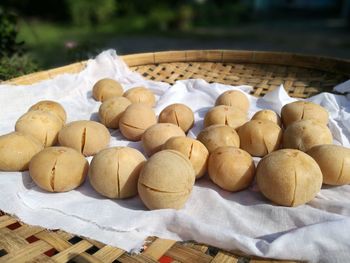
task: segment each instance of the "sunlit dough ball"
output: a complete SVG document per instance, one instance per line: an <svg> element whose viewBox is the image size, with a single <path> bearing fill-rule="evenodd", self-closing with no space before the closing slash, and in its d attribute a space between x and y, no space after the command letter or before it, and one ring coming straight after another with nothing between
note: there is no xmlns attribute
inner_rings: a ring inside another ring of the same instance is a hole
<svg viewBox="0 0 350 263"><path fill-rule="evenodd" d="M177 151L181 153L189 159L195 171L196 180L197 179L203 176L207 170L207 162L209 155L207 148L199 141L188 137L172 137L163 145L163 149L173 150Z"/></svg>
<svg viewBox="0 0 350 263"><path fill-rule="evenodd" d="M323 107L317 104L311 102L303 101L297 101L284 105L281 111L281 115L282 121L285 127L288 126L296 121L303 120L312 120L317 121L325 125L329 124L328 123L329 115L327 110Z"/></svg>
<svg viewBox="0 0 350 263"><path fill-rule="evenodd" d="M29 167L29 173L34 182L41 188L50 192L64 192L72 190L76 188L82 184L87 174L89 165L87 161L83 155L75 150L67 147L48 147L43 150L34 156L30 162Z"/></svg>
<svg viewBox="0 0 350 263"><path fill-rule="evenodd" d="M283 132L281 128L276 124L270 121L258 120L252 120L241 126L238 130L238 134L240 138L240 147L244 150L251 154L252 156L261 157L276 150L280 148L282 137Z"/></svg>
<svg viewBox="0 0 350 263"><path fill-rule="evenodd" d="M20 132L27 133L31 135L37 139L46 147L54 145L57 143L57 137L59 132L63 125L61 120L54 114L49 112L34 110L26 113L20 117L17 121L15 125L15 130Z"/></svg>
<svg viewBox="0 0 350 263"><path fill-rule="evenodd" d="M139 103L129 105L122 115L119 121L119 128L124 137L125 137L129 140L134 141L139 141L142 135L146 129L153 125L157 123L157 119L155 114L152 108L145 104Z"/></svg>
<svg viewBox="0 0 350 263"><path fill-rule="evenodd" d="M58 138L60 145L73 148L74 149L86 156L90 156L95 154L108 146L110 139L110 134L107 128L103 125L97 122L93 121L82 120L80 121L75 121L67 124L60 132Z"/></svg>
<svg viewBox="0 0 350 263"><path fill-rule="evenodd" d="M43 145L35 138L31 135L19 132L14 132L0 136L0 171L21 171L28 170L29 163L33 156L37 153L43 149Z"/></svg>
<svg viewBox="0 0 350 263"><path fill-rule="evenodd" d="M144 87L135 87L126 91L123 95L125 97L131 101L133 103L142 103L152 107L155 105L155 96L153 92L149 89Z"/></svg>
<svg viewBox="0 0 350 263"><path fill-rule="evenodd" d="M162 147L165 142L170 138L174 137L181 136L185 137L186 136L183 130L179 127L174 124L168 123L159 123L153 125L147 129L145 131L142 136L142 142L145 153L149 156L159 151Z"/></svg>
<svg viewBox="0 0 350 263"><path fill-rule="evenodd" d="M266 110L261 110L255 113L253 117L252 116L252 120L268 120L273 122L279 126L281 126L281 119L279 115L275 112L274 111L265 109Z"/></svg>
<svg viewBox="0 0 350 263"><path fill-rule="evenodd" d="M283 148L287 148L298 149L304 152L308 151L310 149L314 146L324 144L332 144L333 142L332 134L327 126L316 121L312 120L302 120L295 122L288 126L283 135Z"/></svg>
<svg viewBox="0 0 350 263"><path fill-rule="evenodd" d="M39 102L31 106L28 111L38 110L41 111L54 113L60 119L61 119L63 125L65 124L67 116L65 111L61 104L58 103L54 101L46 100L42 100L44 101L39 101Z"/></svg>
<svg viewBox="0 0 350 263"><path fill-rule="evenodd" d="M146 160L144 156L137 150L129 147L114 147L105 149L96 154L92 160L89 171L89 180L94 189L100 194L109 198L114 198L118 199L127 198L137 195L137 184L140 172Z"/></svg>
<svg viewBox="0 0 350 263"><path fill-rule="evenodd" d="M112 79L106 78L105 78L96 82L93 87L93 97L98 101L102 101L102 102L110 98L115 97L122 96L124 91L122 85L118 82Z"/></svg>
<svg viewBox="0 0 350 263"><path fill-rule="evenodd" d="M195 172L189 160L179 152L170 150L163 150L153 155L145 164L141 172L138 182L138 189L139 195L145 206L151 210L158 209L179 209L183 207L191 194L195 179Z"/></svg>
<svg viewBox="0 0 350 263"><path fill-rule="evenodd" d="M258 164L256 173L257 183L261 192L265 197L279 205L288 206L296 206L304 204L312 200L321 189L322 181L322 173L316 161L308 155L298 150L292 149L283 149L271 153L263 158Z"/></svg>
<svg viewBox="0 0 350 263"><path fill-rule="evenodd" d="M245 151L236 147L228 146L223 147L218 148L210 154L208 162L208 172L209 176L212 181L223 189L229 191L233 192L242 190L246 188L250 185L254 178L255 168L253 160L251 156Z"/></svg>
<svg viewBox="0 0 350 263"><path fill-rule="evenodd" d="M220 105L233 106L240 109L244 112L246 113L248 110L250 105L249 101L247 97L243 92L235 90L230 90L221 94L217 99L215 103L216 106Z"/></svg>
<svg viewBox="0 0 350 263"><path fill-rule="evenodd" d="M126 109L131 103L127 98L123 97L114 97L104 101L100 106L99 111L99 118L102 124L103 124L108 128L116 129L119 128L119 121L123 113Z"/></svg>
<svg viewBox="0 0 350 263"><path fill-rule="evenodd" d="M238 135L234 128L224 125L214 125L208 127L203 130L198 134L197 139L205 145L209 152L209 153L213 152L216 148L223 146L232 146L239 147L240 145L240 140Z"/></svg>
<svg viewBox="0 0 350 263"><path fill-rule="evenodd" d="M341 185L350 184L350 149L342 146L327 144L329 145L320 145L313 147L307 152L319 165L323 175L323 183L331 185Z"/></svg>
<svg viewBox="0 0 350 263"><path fill-rule="evenodd" d="M194 123L194 115L191 109L187 106L183 104L177 103L175 104L170 105L163 109L159 116L159 122L162 123L172 123L178 126L186 133L187 133L189 129L191 129Z"/></svg>
<svg viewBox="0 0 350 263"><path fill-rule="evenodd" d="M247 122L247 114L238 108L233 107L231 106L219 105L209 110L205 116L204 121L204 127L207 127L212 125L221 124L229 126L235 129Z"/></svg>

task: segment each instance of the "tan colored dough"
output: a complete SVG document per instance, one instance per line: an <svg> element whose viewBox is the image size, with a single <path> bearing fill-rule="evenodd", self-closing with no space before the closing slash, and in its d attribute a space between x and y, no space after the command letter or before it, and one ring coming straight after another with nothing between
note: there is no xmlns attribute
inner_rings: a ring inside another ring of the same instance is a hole
<svg viewBox="0 0 350 263"><path fill-rule="evenodd" d="M325 145L318 145L313 147L306 153L311 156L318 164L322 172L323 176L323 183L331 185L343 185L350 184L350 149L342 146L336 145L327 144Z"/></svg>
<svg viewBox="0 0 350 263"><path fill-rule="evenodd" d="M107 78L105 78L96 82L93 87L92 94L93 92L93 97L98 101L102 101L102 102L110 98L115 97L122 96L124 91L123 92L123 88L121 84L115 80Z"/></svg>
<svg viewBox="0 0 350 263"><path fill-rule="evenodd" d="M317 121L311 120L301 120L290 124L284 132L283 137L283 148L299 149L304 152L308 151L310 149L314 146L324 144L332 144L333 140L332 135L328 127L322 124Z"/></svg>
<svg viewBox="0 0 350 263"><path fill-rule="evenodd" d="M163 145L163 149L173 150L177 151L181 153L189 159L195 171L196 180L201 177L206 173L207 169L207 162L209 155L208 151L204 144L197 140L188 137L184 137L175 137L171 138Z"/></svg>
<svg viewBox="0 0 350 263"><path fill-rule="evenodd" d="M268 120L273 122L279 126L281 127L281 125L282 125L280 116L275 112L274 111L265 109L266 110L261 110L255 113L253 117L252 116L252 120Z"/></svg>
<svg viewBox="0 0 350 263"><path fill-rule="evenodd" d="M50 192L66 192L75 189L83 183L87 174L89 168L89 164L82 154L75 150L67 147L48 147L43 150L34 156L30 162L29 167L29 173L34 182L41 188Z"/></svg>
<svg viewBox="0 0 350 263"><path fill-rule="evenodd" d="M220 147L211 153L208 162L208 172L209 176L212 181L223 189L229 191L233 192L242 190L248 187L252 182L254 178L255 170L255 166L252 157L245 151L236 147L228 146Z"/></svg>
<svg viewBox="0 0 350 263"><path fill-rule="evenodd" d="M89 179L91 184L96 191L102 195L111 198L122 199L131 197L137 195L137 184L140 172L146 160L144 156L138 150L127 147L114 147L105 149L99 152L92 160L89 171Z"/></svg>
<svg viewBox="0 0 350 263"><path fill-rule="evenodd" d="M125 97L131 101L133 103L142 103L152 107L155 105L155 96L153 92L149 89L144 87L135 87L126 91L123 95Z"/></svg>
<svg viewBox="0 0 350 263"><path fill-rule="evenodd" d="M302 120L312 120L317 121L325 125L328 125L329 114L327 110L323 107L317 104L311 102L303 101L297 101L284 105L281 111L281 115L282 121L285 127L287 127L291 124L297 121Z"/></svg>
<svg viewBox="0 0 350 263"><path fill-rule="evenodd" d="M19 132L11 132L11 133L0 136L0 171L23 171L28 170L30 159L31 161L32 157L43 149L43 145L35 138L31 135Z"/></svg>
<svg viewBox="0 0 350 263"><path fill-rule="evenodd" d="M230 90L221 94L217 99L215 103L216 106L220 105L233 106L233 107L241 109L245 114L248 110L250 105L248 98L243 92L235 90Z"/></svg>
<svg viewBox="0 0 350 263"><path fill-rule="evenodd" d="M134 141L138 141L141 139L142 135L146 129L153 125L157 123L157 119L155 114L152 108L145 104L139 103L129 105L122 115L119 121L119 128L124 137L125 137L129 140Z"/></svg>
<svg viewBox="0 0 350 263"><path fill-rule="evenodd" d="M283 149L271 153L263 158L258 164L256 173L257 183L263 195L270 200L282 206L296 206L304 204L312 200L321 189L322 181L322 173L317 163L308 155L298 150L290 149Z"/></svg>
<svg viewBox="0 0 350 263"><path fill-rule="evenodd" d="M239 147L240 145L240 140L238 135L234 128L224 125L213 125L208 127L203 130L198 134L197 139L205 145L209 152L210 153L216 149L217 148L223 146L230 146Z"/></svg>
<svg viewBox="0 0 350 263"><path fill-rule="evenodd" d="M147 129L145 131L142 136L142 141L143 147L147 155L150 156L159 151L160 151L164 143L170 138L174 137L181 136L185 137L186 136L183 130L179 127L174 124L168 123L159 123L153 125Z"/></svg>
<svg viewBox="0 0 350 263"><path fill-rule="evenodd" d="M123 97L114 97L104 101L100 106L99 111L99 118L102 124L109 128L115 129L119 128L119 121L123 113L126 109L131 103L127 98Z"/></svg>
<svg viewBox="0 0 350 263"><path fill-rule="evenodd" d="M73 148L81 153L85 156L90 156L95 154L108 146L110 139L110 134L107 128L103 125L97 122L93 121L82 120L80 121L75 121L67 124L59 133L58 138L60 145Z"/></svg>
<svg viewBox="0 0 350 263"><path fill-rule="evenodd" d="M205 116L204 121L204 127L207 127L213 125L220 124L227 125L235 129L236 129L242 125L246 122L247 122L247 114L238 108L233 107L231 106L219 105L209 110Z"/></svg>
<svg viewBox="0 0 350 263"><path fill-rule="evenodd" d="M175 103L177 104L172 104L163 109L159 116L159 122L162 123L171 123L179 126L186 134L190 128L191 129L194 123L194 115L192 111L188 106L184 105L185 104Z"/></svg>
<svg viewBox="0 0 350 263"><path fill-rule="evenodd" d="M253 156L260 157L264 156L267 154L280 148L283 133L281 128L276 124L270 121L264 120L252 120L241 126L238 130L238 134L240 138L240 148L246 151Z"/></svg>
<svg viewBox="0 0 350 263"><path fill-rule="evenodd" d="M37 139L46 147L54 145L57 143L57 138L58 134L62 127L62 121L56 115L52 113L39 110L34 110L26 113L20 117L17 121L15 125L15 130L23 133L27 133L31 135Z"/></svg>
<svg viewBox="0 0 350 263"><path fill-rule="evenodd" d="M151 210L158 209L178 209L182 208L189 197L190 196L195 179L195 173L189 160L179 152L170 150L163 150L155 154L147 161L142 170L138 182L138 191L141 199L145 205L147 207Z"/></svg>
<svg viewBox="0 0 350 263"><path fill-rule="evenodd" d="M39 102L31 106L28 111L31 111L36 110L54 113L55 115L61 119L63 125L65 124L67 116L65 111L61 104L58 103L54 101L46 100L42 100L44 101L39 101Z"/></svg>

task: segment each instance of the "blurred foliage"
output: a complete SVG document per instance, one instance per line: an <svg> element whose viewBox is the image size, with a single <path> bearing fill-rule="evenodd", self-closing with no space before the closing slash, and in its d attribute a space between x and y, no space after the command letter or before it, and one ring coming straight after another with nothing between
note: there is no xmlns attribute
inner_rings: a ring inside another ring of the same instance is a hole
<svg viewBox="0 0 350 263"><path fill-rule="evenodd" d="M5 80L20 76L31 73L38 70L38 66L29 55L21 55L15 54L11 56L7 56L0 58L0 80Z"/></svg>

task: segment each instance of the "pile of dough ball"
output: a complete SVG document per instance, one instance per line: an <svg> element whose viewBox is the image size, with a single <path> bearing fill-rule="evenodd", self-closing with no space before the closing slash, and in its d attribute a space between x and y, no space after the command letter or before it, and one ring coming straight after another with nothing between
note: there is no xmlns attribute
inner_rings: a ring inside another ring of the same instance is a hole
<svg viewBox="0 0 350 263"><path fill-rule="evenodd" d="M240 191L250 187L255 178L261 194L274 203L283 206L298 206L311 201L321 189L322 184L337 185L350 184L350 149L333 144L332 135L327 125L329 116L327 110L321 106L312 102L298 101L287 104L281 109L281 115L269 109L264 109L257 112L249 119L250 100L248 95L238 90L229 90L218 96L212 108L208 109L204 117L203 126L195 139L185 136L195 124L193 110L185 104L177 103L165 106L157 118L154 108L157 96L147 87L133 87L124 91L124 86L115 80L106 78L98 81L92 86L92 97L100 103L98 114L100 123L89 120L77 120L66 124L67 116L63 106L53 101L41 101L30 107L27 113L21 116L16 123L14 132L0 136L0 171L28 171L33 180L41 189L51 192L61 192L73 190L78 187L88 178L93 189L106 198L119 199L130 198L138 195L148 209L182 209L191 195L195 181L208 175L209 179L221 189L232 192ZM131 141L141 141L143 152L130 147L108 147L111 135L108 129L118 129L125 139ZM262 157L256 167L252 157ZM93 155L90 165L85 158Z"/></svg>

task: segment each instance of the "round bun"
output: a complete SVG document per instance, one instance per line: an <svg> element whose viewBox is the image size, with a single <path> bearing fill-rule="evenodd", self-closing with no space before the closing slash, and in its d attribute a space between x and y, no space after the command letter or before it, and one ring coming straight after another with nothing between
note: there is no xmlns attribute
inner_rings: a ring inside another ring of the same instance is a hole
<svg viewBox="0 0 350 263"><path fill-rule="evenodd" d="M140 103L135 103L137 104L132 104L126 108L119 121L119 128L124 137L125 137L129 140L134 141L139 141L142 135L146 129L153 125L157 123L157 119L155 114L153 110L150 106Z"/></svg>
<svg viewBox="0 0 350 263"><path fill-rule="evenodd" d="M299 149L304 152L308 151L310 149L314 146L324 144L332 144L333 140L332 135L328 127L322 124L317 121L311 120L302 120L295 122L288 126L283 135L283 148Z"/></svg>
<svg viewBox="0 0 350 263"><path fill-rule="evenodd" d="M334 145L319 145L311 148L307 153L309 155L317 162L322 172L323 176L323 183L331 185L341 185L350 184L350 149L342 146Z"/></svg>
<svg viewBox="0 0 350 263"><path fill-rule="evenodd" d="M145 153L149 156L150 156L159 151L160 151L163 145L169 138L173 137L182 136L186 136L183 130L179 127L173 124L169 123L159 123L153 125L146 130L145 131L142 136L142 142Z"/></svg>
<svg viewBox="0 0 350 263"><path fill-rule="evenodd" d="M33 156L39 152L43 149L43 145L36 139L30 135L19 132L14 132L0 136L0 171L23 171L28 170L29 163Z"/></svg>
<svg viewBox="0 0 350 263"><path fill-rule="evenodd" d="M82 120L80 121L75 121L68 124L59 132L58 138L60 145L73 148L85 156L90 156L95 154L108 146L110 139L110 134L107 128L103 125L97 122L93 121Z"/></svg>
<svg viewBox="0 0 350 263"><path fill-rule="evenodd" d="M67 147L48 147L43 150L34 156L30 162L29 167L29 173L34 182L41 188L50 192L65 192L76 188L82 184L87 174L89 165L84 156L75 150Z"/></svg>
<svg viewBox="0 0 350 263"><path fill-rule="evenodd" d="M252 120L241 126L238 130L238 134L240 138L240 147L244 150L251 154L252 156L261 157L276 150L280 148L282 137L283 132L281 128L276 124L270 121L258 120Z"/></svg>
<svg viewBox="0 0 350 263"><path fill-rule="evenodd" d="M266 110L261 110L255 113L253 117L252 116L252 120L266 120L274 122L276 124L281 127L281 119L279 115L275 112L274 111L265 109Z"/></svg>
<svg viewBox="0 0 350 263"><path fill-rule="evenodd" d="M286 127L295 122L301 120L312 120L317 121L327 126L329 116L328 111L320 105L311 102L303 101L297 101L284 105L281 111L281 115L282 121L285 127Z"/></svg>
<svg viewBox="0 0 350 263"><path fill-rule="evenodd" d="M190 195L195 181L195 173L189 160L180 153L176 151L168 150L163 150L155 154L147 161L142 170L138 182L138 189L139 195L145 206L151 210L156 209L179 209L183 207Z"/></svg>
<svg viewBox="0 0 350 263"><path fill-rule="evenodd" d="M123 96L130 100L133 103L142 103L152 107L155 105L155 96L153 92L151 90L144 87L135 87L126 91Z"/></svg>
<svg viewBox="0 0 350 263"><path fill-rule="evenodd" d="M244 112L246 113L248 111L250 104L248 98L243 92L235 90L230 90L221 94L217 99L215 103L216 106L220 105L233 106L240 109Z"/></svg>
<svg viewBox="0 0 350 263"><path fill-rule="evenodd" d="M94 156L91 162L89 173L89 179L92 186L98 193L109 198L114 198L118 199L127 198L137 195L137 184L140 172L146 160L144 156L137 150L129 147L114 147L112 148L104 149Z"/></svg>
<svg viewBox="0 0 350 263"><path fill-rule="evenodd" d="M31 135L37 139L46 147L54 145L57 143L57 138L58 134L62 127L62 121L55 114L48 112L38 110L34 110L26 113L20 117L17 121L15 125L15 130L20 132L27 133Z"/></svg>
<svg viewBox="0 0 350 263"><path fill-rule="evenodd" d="M163 109L159 116L159 122L162 123L171 123L179 126L186 134L190 128L191 129L194 123L194 115L191 109L187 106L183 104L175 103L177 104L174 104L170 105Z"/></svg>
<svg viewBox="0 0 350 263"><path fill-rule="evenodd" d="M31 106L28 111L33 111L37 110L41 111L48 112L55 114L62 122L62 125L64 125L66 121L67 116L65 111L61 104L58 103L54 101L46 100L42 100L44 101L39 101L39 102Z"/></svg>
<svg viewBox="0 0 350 263"><path fill-rule="evenodd" d="M123 113L126 109L131 103L127 98L123 97L114 97L104 101L101 105L99 109L99 118L102 124L109 128L116 129L119 127L119 121Z"/></svg>
<svg viewBox="0 0 350 263"><path fill-rule="evenodd" d="M203 176L207 170L207 162L209 155L207 148L199 141L188 137L172 137L163 145L163 149L174 150L179 152L189 159L195 171L196 180L197 179Z"/></svg>
<svg viewBox="0 0 350 263"><path fill-rule="evenodd" d="M213 125L220 124L227 125L235 129L247 122L247 115L243 111L238 108L232 107L231 106L219 105L209 110L205 116L204 121L204 127L207 127Z"/></svg>
<svg viewBox="0 0 350 263"><path fill-rule="evenodd" d="M209 158L208 165L208 170L209 176L212 181L223 189L229 191L233 192L242 190L248 187L252 182L254 178L255 168L253 160L251 156L245 151L235 147L230 147L226 146L224 147L220 147L211 153Z"/></svg>
<svg viewBox="0 0 350 263"><path fill-rule="evenodd" d="M238 135L234 128L224 125L214 125L208 127L203 130L198 134L197 139L205 145L209 152L209 153L213 152L216 148L223 146L232 146L239 147L240 145L240 140Z"/></svg>
<svg viewBox="0 0 350 263"><path fill-rule="evenodd" d="M258 164L256 173L257 181L260 190L265 197L277 204L285 206L296 206L304 204L312 200L321 189L322 181L322 173L317 163L308 155L298 150L290 149L283 149L271 153L263 158Z"/></svg>
<svg viewBox="0 0 350 263"><path fill-rule="evenodd" d="M112 79L106 78L105 78L96 82L93 87L93 97L98 101L102 101L102 102L110 98L115 97L122 96L123 94L123 89L122 85L118 82Z"/></svg>

